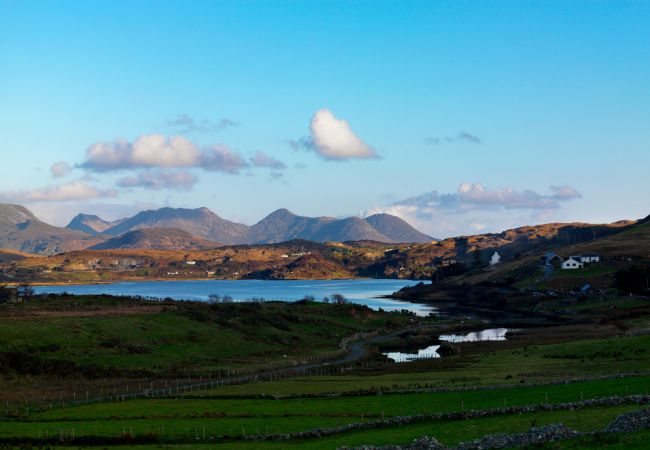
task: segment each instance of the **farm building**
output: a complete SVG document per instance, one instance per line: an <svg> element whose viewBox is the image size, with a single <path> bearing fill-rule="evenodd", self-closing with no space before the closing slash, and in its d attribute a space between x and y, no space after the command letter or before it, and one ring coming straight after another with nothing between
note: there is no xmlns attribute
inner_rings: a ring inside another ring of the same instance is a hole
<svg viewBox="0 0 650 450"><path fill-rule="evenodd" d="M580 256L581 260L581 262L586 263L600 262L600 255L595 253L586 253Z"/></svg>
<svg viewBox="0 0 650 450"><path fill-rule="evenodd" d="M579 256L571 256L566 260L561 263L561 268L564 270L572 270L579 269L584 267L584 263L581 261L581 257Z"/></svg>

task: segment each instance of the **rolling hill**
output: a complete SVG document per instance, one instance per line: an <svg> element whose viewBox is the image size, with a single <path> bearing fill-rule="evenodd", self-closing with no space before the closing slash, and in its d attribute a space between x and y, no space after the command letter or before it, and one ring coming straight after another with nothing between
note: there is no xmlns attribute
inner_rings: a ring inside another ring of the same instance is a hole
<svg viewBox="0 0 650 450"><path fill-rule="evenodd" d="M93 250L126 249L145 249L168 250L197 250L215 248L221 246L222 244L195 236L185 231L175 228L147 228L127 232L119 236L93 246L88 249Z"/></svg>
<svg viewBox="0 0 650 450"><path fill-rule="evenodd" d="M388 214L376 214L366 218L365 221L372 225L375 229L395 242L404 243L427 243L433 240L438 240L417 230L401 218Z"/></svg>
<svg viewBox="0 0 650 450"><path fill-rule="evenodd" d="M179 208L161 208L163 209L143 211L106 230L105 233L115 236L121 235L127 232L145 228L176 228L205 239L226 244L239 244L248 243L248 226L223 219L206 208L191 209Z"/></svg>

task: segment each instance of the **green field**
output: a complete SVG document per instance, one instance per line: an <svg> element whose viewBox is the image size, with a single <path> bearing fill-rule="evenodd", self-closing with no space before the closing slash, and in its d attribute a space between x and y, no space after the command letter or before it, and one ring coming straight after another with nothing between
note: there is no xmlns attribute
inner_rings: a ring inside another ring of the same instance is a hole
<svg viewBox="0 0 650 450"><path fill-rule="evenodd" d="M390 346L426 342L427 337L454 326L454 319L417 319L407 314L377 313L355 305L295 304L203 304L170 302L159 304L110 298L53 298L12 308L0 321L0 358L9 363L0 367L0 400L5 416L0 422L0 443L63 445L73 442L114 447L161 448L210 447L218 443L225 448L297 448L332 449L342 446L404 444L428 434L449 445L495 433L520 433L534 426L561 423L580 431L601 430L619 414L645 407L630 403L616 405L518 413L500 412L498 408L558 404L614 396L647 395L650 391L650 334L627 335L596 323L554 327L552 335L534 329L504 342L461 344L456 355L404 364L388 364L375 341L360 341L368 350L356 358L337 363L345 354L338 345L345 336L371 331L389 336ZM257 382L176 393L167 397L73 404L84 394L133 392L151 386L192 384L232 373L252 373L279 367L272 382L261 377ZM271 436L382 420L397 417L468 412L493 409L491 415L479 418L425 418L398 426L388 423L369 429L348 430L324 437L284 440L252 440ZM613 448L628 443L632 449L643 433L615 436L583 438L548 448L588 448L600 438ZM308 363L308 371L301 375L283 370ZM640 302L629 300L618 305L633 310ZM633 316L628 325L640 320Z"/></svg>

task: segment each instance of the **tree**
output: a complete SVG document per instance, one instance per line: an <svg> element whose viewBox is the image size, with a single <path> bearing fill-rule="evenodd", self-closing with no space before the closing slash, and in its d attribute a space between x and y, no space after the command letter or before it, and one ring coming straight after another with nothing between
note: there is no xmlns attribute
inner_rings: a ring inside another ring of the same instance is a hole
<svg viewBox="0 0 650 450"><path fill-rule="evenodd" d="M18 296L22 298L24 302L27 302L31 300L35 294L35 290L29 285L30 284L26 282L24 283L23 283L18 287L17 292Z"/></svg>
<svg viewBox="0 0 650 450"><path fill-rule="evenodd" d="M635 265L626 269L622 269L616 272L614 285L618 289L620 293L625 294L632 293L637 294L646 293L650 288L650 267Z"/></svg>
<svg viewBox="0 0 650 450"><path fill-rule="evenodd" d="M481 265L481 255L479 250L477 248L473 253L473 264L474 268L479 268Z"/></svg>

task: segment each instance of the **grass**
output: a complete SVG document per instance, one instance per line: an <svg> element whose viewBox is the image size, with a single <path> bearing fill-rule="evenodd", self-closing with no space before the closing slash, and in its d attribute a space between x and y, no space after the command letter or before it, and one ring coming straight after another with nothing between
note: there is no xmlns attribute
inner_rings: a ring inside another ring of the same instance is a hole
<svg viewBox="0 0 650 450"><path fill-rule="evenodd" d="M360 430L322 438L287 441L224 441L228 449L265 449L270 448L333 449L342 446L356 446L371 443L376 445L404 444L423 436L434 436L441 442L447 445L454 445L460 442L476 439L487 434L500 433L516 433L528 431L530 427L561 423L579 431L590 431L602 429L619 414L637 409L639 406L621 406L617 407L583 409L580 414L570 411L559 411L513 414L464 420L427 420L422 422L400 426L366 430ZM173 431L166 426L162 432L162 422L147 424L150 428L158 426L156 434L163 439L175 439L179 441L193 441L192 448L202 448L200 444L203 439L203 426L206 426L206 440L218 439L220 430L225 430L228 426L214 424L206 419L189 424L179 421ZM82 424L65 422L47 425L69 431L75 426L75 434L84 429ZM118 420L113 424L114 436L119 436L123 431ZM247 433L255 434L257 430L256 426ZM267 428L261 428L259 434L264 435ZM123 425L126 431L131 431L129 425ZM155 447L139 446L142 450ZM176 444L172 448L182 448L182 445ZM28 432L36 432L36 426ZM241 436L242 430L234 430ZM272 423L273 419L267 419L267 423ZM137 427L145 428L135 424L134 433ZM53 428L57 436L59 430Z"/></svg>
<svg viewBox="0 0 650 450"><path fill-rule="evenodd" d="M202 446L219 441L229 448L336 448L340 446L402 444L425 435L434 436L448 446L495 432L525 432L532 426L559 422L581 431L599 430L619 414L639 407L630 405L575 410L511 414L467 420L430 420L402 426L353 431L321 439L274 442L241 441L241 435L288 433L397 416L577 401L615 395L647 394L650 389L650 335L617 336L607 327L609 337L588 340L580 327L555 327L545 334L529 331L510 341L462 344L460 355L408 364L376 365L371 369L355 369L335 375L304 377L221 387L167 398L89 404L37 411L13 404L18 414L0 421L0 438L32 439L60 434L114 438L129 432L137 436L156 435L163 444ZM87 382L75 370L95 367L144 372L160 382L170 373L208 373L228 367L257 368L269 362L288 364L310 355L336 351L341 337L357 332L381 329L400 329L413 325L412 315L379 313L354 305L296 304L275 303L243 304L149 303L107 297L102 299L54 298L38 304L11 306L0 320L0 358L15 353L21 357L0 368L0 390L7 396L20 383L31 386L36 393L41 386ZM57 378L33 374L27 360L38 364L69 362L75 365ZM538 386L532 384L596 375L607 375L607 379ZM639 307L639 299L623 299L622 308ZM454 388L447 391L398 392L424 388ZM617 372L645 373L634 377L612 378ZM599 336L603 326L590 328L589 336ZM566 445L588 446L584 439ZM547 333L567 333L549 340ZM437 322L436 326L448 327L452 324Z"/></svg>
<svg viewBox="0 0 650 450"><path fill-rule="evenodd" d="M234 417L243 416L271 417L275 416L330 417L342 416L363 417L391 416L497 408L504 406L517 406L552 403L576 402L580 400L618 395L647 394L650 390L650 376L603 380L546 386L475 390L455 392L441 392L329 397L330 396L278 399L196 398L136 400L118 403L105 403L63 408L31 414L27 419L31 421L76 421L110 419L135 419L145 417L167 417L182 418L218 416Z"/></svg>
<svg viewBox="0 0 650 450"><path fill-rule="evenodd" d="M293 379L281 382L266 382L243 386L229 386L213 391L221 395L239 395L262 394L276 395L337 393L364 390L383 390L433 387L438 388L461 388L497 385L521 385L590 376L607 375L620 373L647 372L650 367L650 335L576 341L554 344L528 346L491 352L457 356L445 359L397 365L386 371L355 372L351 374Z"/></svg>
<svg viewBox="0 0 650 450"><path fill-rule="evenodd" d="M286 355L297 358L309 354L338 351L338 342L345 336L355 332L385 326L389 319L397 323L408 318L378 313L356 305L327 306L319 303L300 305L292 305L281 303L214 305L190 303L177 303L174 308L164 309L158 312L136 311L129 315L80 316L87 305L81 304L78 314L52 314L42 317L23 319L12 317L0 321L0 352L25 352L36 358L47 360L71 361L80 366L92 366L160 372L173 368L196 368L205 372L241 365L238 361L255 362L276 361Z"/></svg>

